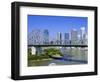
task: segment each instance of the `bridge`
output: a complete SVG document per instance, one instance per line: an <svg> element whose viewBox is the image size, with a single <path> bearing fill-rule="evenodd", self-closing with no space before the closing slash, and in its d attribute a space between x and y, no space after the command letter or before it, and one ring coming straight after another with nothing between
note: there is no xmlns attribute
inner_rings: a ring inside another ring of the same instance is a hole
<svg viewBox="0 0 100 82"><path fill-rule="evenodd" d="M44 44L46 45L28 45L28 47L53 47L51 46L56 47L88 47L88 45L48 45Z"/></svg>

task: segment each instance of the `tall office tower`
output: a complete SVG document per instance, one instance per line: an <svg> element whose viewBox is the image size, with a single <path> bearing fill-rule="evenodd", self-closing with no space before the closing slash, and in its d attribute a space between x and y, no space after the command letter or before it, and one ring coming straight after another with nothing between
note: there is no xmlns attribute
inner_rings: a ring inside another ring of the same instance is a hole
<svg viewBox="0 0 100 82"><path fill-rule="evenodd" d="M64 36L64 44L66 44L64 45L69 44L69 33L65 33Z"/></svg>
<svg viewBox="0 0 100 82"><path fill-rule="evenodd" d="M60 44L58 45L62 44L62 35L59 31L57 34L57 44Z"/></svg>
<svg viewBox="0 0 100 82"><path fill-rule="evenodd" d="M80 32L80 34L81 44L84 44L85 42L86 35L85 28L86 27L81 27Z"/></svg>
<svg viewBox="0 0 100 82"><path fill-rule="evenodd" d="M88 34L86 32L86 39L85 44L88 45Z"/></svg>
<svg viewBox="0 0 100 82"><path fill-rule="evenodd" d="M72 45L76 45L78 40L78 33L76 29L72 29L71 32L71 43Z"/></svg>
<svg viewBox="0 0 100 82"><path fill-rule="evenodd" d="M34 45L38 45L41 44L42 38L42 34L41 30L37 29L34 29L28 36L28 44Z"/></svg>
<svg viewBox="0 0 100 82"><path fill-rule="evenodd" d="M88 43L88 36L86 32L83 36L83 45L87 45Z"/></svg>
<svg viewBox="0 0 100 82"><path fill-rule="evenodd" d="M49 44L49 32L46 28L43 32L43 44Z"/></svg>
<svg viewBox="0 0 100 82"><path fill-rule="evenodd" d="M81 45L81 36L82 35L78 34L78 45Z"/></svg>

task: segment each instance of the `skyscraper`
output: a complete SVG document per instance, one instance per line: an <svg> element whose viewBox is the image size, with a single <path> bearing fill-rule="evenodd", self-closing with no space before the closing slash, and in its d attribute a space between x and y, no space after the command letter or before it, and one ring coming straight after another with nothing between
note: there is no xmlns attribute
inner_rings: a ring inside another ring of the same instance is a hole
<svg viewBox="0 0 100 82"><path fill-rule="evenodd" d="M81 27L80 30L80 36L81 44L84 44L85 42L86 36L85 27Z"/></svg>
<svg viewBox="0 0 100 82"><path fill-rule="evenodd" d="M86 33L85 41L85 45L89 44L88 43L88 34Z"/></svg>
<svg viewBox="0 0 100 82"><path fill-rule="evenodd" d="M69 33L65 33L64 36L64 44L69 44Z"/></svg>
<svg viewBox="0 0 100 82"><path fill-rule="evenodd" d="M78 45L81 45L81 36L79 32L78 37Z"/></svg>
<svg viewBox="0 0 100 82"><path fill-rule="evenodd" d="M46 28L43 32L43 44L49 44L49 32Z"/></svg>
<svg viewBox="0 0 100 82"><path fill-rule="evenodd" d="M72 29L71 32L71 43L72 45L76 45L77 43L78 37L78 33L76 29Z"/></svg>
<svg viewBox="0 0 100 82"><path fill-rule="evenodd" d="M62 44L62 35L59 31L57 34L57 44Z"/></svg>
<svg viewBox="0 0 100 82"><path fill-rule="evenodd" d="M88 36L86 32L83 36L82 42L84 42L81 44L86 45L88 44Z"/></svg>

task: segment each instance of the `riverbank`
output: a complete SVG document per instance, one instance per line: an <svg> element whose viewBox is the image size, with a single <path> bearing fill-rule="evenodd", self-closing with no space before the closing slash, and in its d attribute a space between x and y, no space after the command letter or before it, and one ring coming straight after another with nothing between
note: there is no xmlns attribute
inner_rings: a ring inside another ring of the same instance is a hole
<svg viewBox="0 0 100 82"><path fill-rule="evenodd" d="M40 59L36 60L28 60L28 66L37 66L46 65L46 63L52 61L52 58L48 58L50 59L46 59L38 60Z"/></svg>

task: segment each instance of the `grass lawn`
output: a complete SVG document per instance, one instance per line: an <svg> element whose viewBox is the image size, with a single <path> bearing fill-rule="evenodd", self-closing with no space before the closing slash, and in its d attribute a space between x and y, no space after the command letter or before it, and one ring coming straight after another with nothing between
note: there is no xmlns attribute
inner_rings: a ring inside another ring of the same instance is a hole
<svg viewBox="0 0 100 82"><path fill-rule="evenodd" d="M36 60L28 60L28 66L41 66L46 64L50 62L51 61L53 60L50 58L48 59Z"/></svg>

